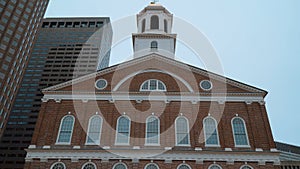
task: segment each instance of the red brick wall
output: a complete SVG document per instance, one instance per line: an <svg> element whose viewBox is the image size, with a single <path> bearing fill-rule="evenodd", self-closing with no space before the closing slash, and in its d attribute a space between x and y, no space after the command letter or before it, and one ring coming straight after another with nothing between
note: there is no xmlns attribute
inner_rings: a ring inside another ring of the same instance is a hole
<svg viewBox="0 0 300 169"><path fill-rule="evenodd" d="M53 164L57 162L57 160L50 160L47 162L40 162L39 160L35 160L35 161L26 164L24 169L49 169L52 165ZM128 168L129 169L144 169L144 167L148 164L152 162L148 160L141 160L137 163L134 163L130 160L122 160L122 163L126 164ZM175 169L181 164L183 164L183 161L172 161L172 163L165 163L165 161L154 160L153 163L157 164L160 168L161 169ZM108 162L101 162L101 160L91 160L97 167L97 169L112 169L115 164L120 162L118 161L120 160L111 160ZM76 169L81 169L84 164L90 161L87 160L80 160L77 162L71 162L71 160L61 160L66 166L67 168ZM185 161L185 164L187 164L194 169L207 169L211 165L215 163L212 162L205 162L202 164L198 164L194 161ZM236 162L233 164L226 164L226 162L218 162L216 164L221 166L224 169L238 169L242 166L246 164L242 162ZM248 166L249 165L255 169L280 169L280 167L278 166L274 166L273 164L259 165L256 163L248 163Z"/></svg>
<svg viewBox="0 0 300 169"><path fill-rule="evenodd" d="M221 145L220 149L229 148L235 149L231 123L232 118L236 117L236 114L245 120L250 144L252 150L256 148L262 148L265 150L269 150L274 147L273 141L264 106L253 102L250 106L245 103L229 102L225 104L224 113L221 108L223 106L216 102L202 102L199 104L193 104L189 102L171 102L166 104L163 102L151 102L152 108L148 100L141 103L121 101L116 101L114 104L107 101L103 101L83 103L81 100L74 103L71 101L64 101L58 103L51 101L43 104L32 143L38 146L49 145L55 145L61 120L69 112L76 117L72 141L72 145L84 145L89 118L99 112L103 118L104 123L102 129L101 145L106 146L113 146L115 139L115 130L118 118L124 112L132 119L131 128L131 138L145 138L145 123L146 119L154 111L160 119L160 128L162 135L160 139L162 147L173 147L175 140L175 134L174 124L175 120L181 113L189 119L190 127L190 139L192 147L200 147L204 148L204 136L202 131L203 121L210 111L212 117L216 119L220 118L218 126L219 139ZM144 139L131 139L131 146L144 146ZM160 115L161 107L164 107L163 111ZM127 109L130 105L131 109Z"/></svg>

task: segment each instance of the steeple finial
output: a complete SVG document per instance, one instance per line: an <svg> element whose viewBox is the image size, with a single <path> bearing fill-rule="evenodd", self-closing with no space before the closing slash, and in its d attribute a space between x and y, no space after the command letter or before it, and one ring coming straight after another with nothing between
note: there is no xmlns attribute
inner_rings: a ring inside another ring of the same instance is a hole
<svg viewBox="0 0 300 169"><path fill-rule="evenodd" d="M155 4L160 1L158 0L154 0L150 3L153 4Z"/></svg>

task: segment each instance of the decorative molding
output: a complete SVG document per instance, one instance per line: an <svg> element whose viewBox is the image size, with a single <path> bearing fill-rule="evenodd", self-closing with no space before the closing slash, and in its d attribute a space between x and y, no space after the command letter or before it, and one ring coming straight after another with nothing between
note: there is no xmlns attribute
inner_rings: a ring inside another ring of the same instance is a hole
<svg viewBox="0 0 300 169"><path fill-rule="evenodd" d="M29 145L28 149L36 149L36 145Z"/></svg>
<svg viewBox="0 0 300 169"><path fill-rule="evenodd" d="M225 148L225 151L232 151L232 148Z"/></svg>
<svg viewBox="0 0 300 169"><path fill-rule="evenodd" d="M262 96L226 96L226 94L222 94L213 96L204 96L197 94L193 94L181 93L181 96L178 92L179 95L175 95L171 93L167 93L163 94L159 93L153 93L151 96L151 100L154 101L161 101L166 103L167 99L167 102L176 101L185 101L190 102L193 104L197 104L197 103L202 101L217 102L220 104L224 104L226 102L246 102L246 99L249 104L251 99L251 103L254 102L259 102L264 101ZM144 100L149 100L149 95L145 94L135 94L120 92L115 92L117 93L103 94L87 93L83 94L61 93L51 94L47 94L42 98L48 101L51 100L56 100L54 101L61 100L90 100L97 101L99 100L103 101L107 101L107 99L110 103L114 103L116 101L121 101L134 100L138 103L142 102Z"/></svg>
<svg viewBox="0 0 300 169"><path fill-rule="evenodd" d="M226 163L226 165L234 165L234 162L236 161L232 160L227 160Z"/></svg>
<svg viewBox="0 0 300 169"><path fill-rule="evenodd" d="M50 149L52 147L48 145L46 145L41 148L46 149Z"/></svg>
<svg viewBox="0 0 300 169"><path fill-rule="evenodd" d="M172 159L165 159L164 163L169 164L173 163L172 162Z"/></svg>
<svg viewBox="0 0 300 169"><path fill-rule="evenodd" d="M153 150L149 149L145 150L141 149L142 150L112 150L109 152L102 150L42 150L35 150L27 149L27 155L26 160L37 159L88 159L102 159L102 162L106 162L110 160L119 160L131 158L132 159L137 158L140 160L159 160L163 159L175 161L181 160L184 161L194 161L198 162L205 161L213 161L217 162L224 161L230 162L235 161L256 162L260 165L265 165L266 162L276 163L277 164L279 160L279 153L251 152L246 153L242 152L214 152L194 151L184 152L178 151L166 152L162 154L157 154L157 150Z"/></svg>
<svg viewBox="0 0 300 169"><path fill-rule="evenodd" d="M202 151L202 148L198 147L197 148L196 146L195 151Z"/></svg>
<svg viewBox="0 0 300 169"><path fill-rule="evenodd" d="M60 84L53 86L47 88L43 90L43 93L60 89L71 85L74 84L85 81L85 80L110 73L116 70L117 69L121 69L132 66L139 63L146 62L154 58L158 60L181 68L185 70L194 72L207 77L217 80L226 81L226 83L234 86L240 88L244 89L252 93L258 93L264 97L267 93L266 91L259 89L255 87L244 84L236 81L217 74L210 72L207 71L203 69L195 67L192 66L176 60L165 57L156 53L152 53L143 57L139 57L135 59L116 65L110 67L97 72L80 77Z"/></svg>

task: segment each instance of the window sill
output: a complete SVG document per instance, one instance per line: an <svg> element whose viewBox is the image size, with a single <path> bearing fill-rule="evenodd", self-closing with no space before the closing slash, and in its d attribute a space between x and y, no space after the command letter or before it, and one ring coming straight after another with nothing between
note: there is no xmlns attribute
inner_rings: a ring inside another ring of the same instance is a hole
<svg viewBox="0 0 300 169"><path fill-rule="evenodd" d="M251 146L249 145L235 145L235 148L251 148Z"/></svg>
<svg viewBox="0 0 300 169"><path fill-rule="evenodd" d="M55 143L55 145L71 145L71 143Z"/></svg>
<svg viewBox="0 0 300 169"><path fill-rule="evenodd" d="M151 144L148 143L144 144L144 146L160 146L160 144Z"/></svg>
<svg viewBox="0 0 300 169"><path fill-rule="evenodd" d="M205 147L211 147L214 148L212 147L218 148L222 146L218 145L205 145Z"/></svg>

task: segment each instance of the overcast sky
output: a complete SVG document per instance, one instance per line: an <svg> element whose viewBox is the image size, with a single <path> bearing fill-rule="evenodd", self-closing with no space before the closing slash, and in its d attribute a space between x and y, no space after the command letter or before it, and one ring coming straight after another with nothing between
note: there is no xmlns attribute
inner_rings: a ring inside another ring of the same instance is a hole
<svg viewBox="0 0 300 169"><path fill-rule="evenodd" d="M300 82L300 0L233 0L229 1L209 0L190 0L178 1L165 0L160 2L163 5L176 17L180 18L193 25L206 36L215 48L218 54L223 67L225 76L263 89L269 92L266 98L266 105L273 133L275 140L293 144L300 145L300 112L297 108L300 100L299 96ZM45 17L106 16L110 17L113 23L118 21L122 18L135 15L147 5L151 1L139 0L132 0L128 1L112 0L107 1L99 0L51 0ZM112 48L111 64L115 64L126 60L132 53L132 47L130 35L123 41ZM187 46L178 43L177 48L177 59L202 68L206 68L204 63L199 60Z"/></svg>

